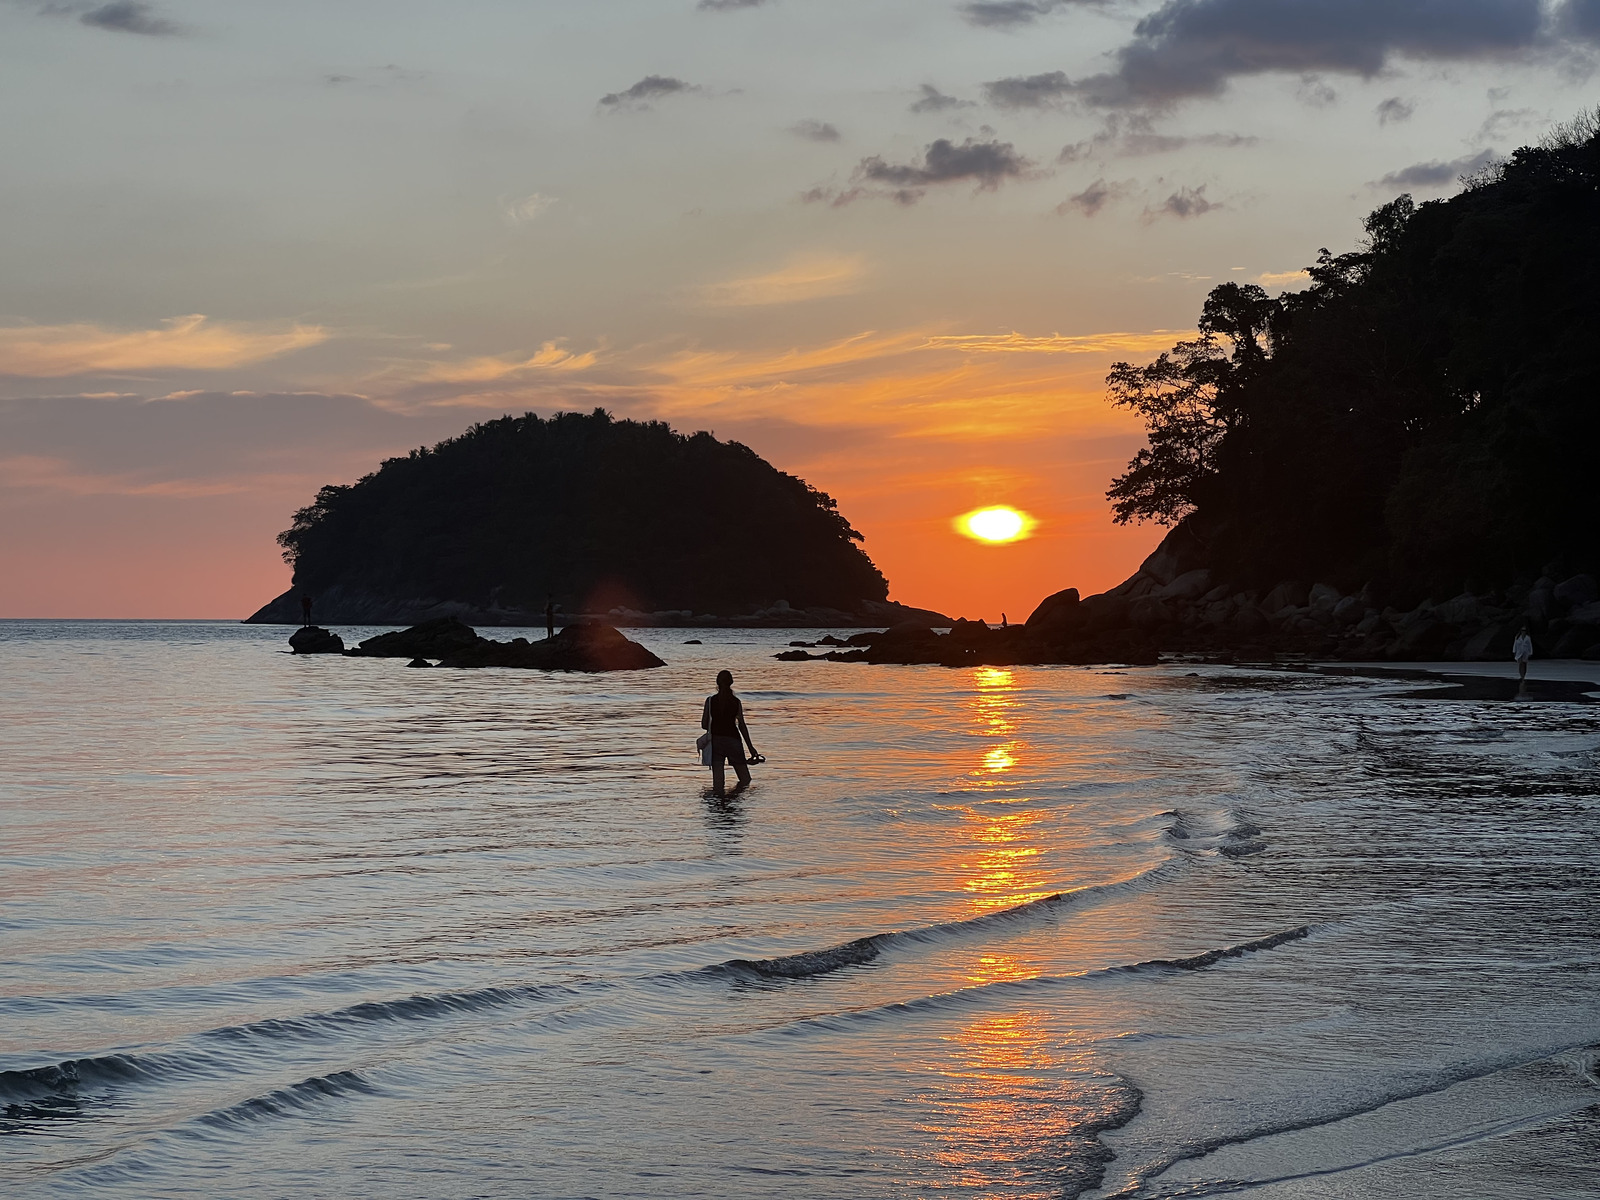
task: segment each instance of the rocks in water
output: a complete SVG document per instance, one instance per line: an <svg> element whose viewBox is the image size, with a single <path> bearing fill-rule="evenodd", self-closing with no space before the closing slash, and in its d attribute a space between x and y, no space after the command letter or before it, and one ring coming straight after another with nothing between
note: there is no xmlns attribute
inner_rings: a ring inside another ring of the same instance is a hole
<svg viewBox="0 0 1600 1200"><path fill-rule="evenodd" d="M702 639L688 639L682 644L687 645L699 645L703 644Z"/></svg>
<svg viewBox="0 0 1600 1200"><path fill-rule="evenodd" d="M345 650L342 637L318 626L306 626L297 630L288 640L294 654L343 654Z"/></svg>
<svg viewBox="0 0 1600 1200"><path fill-rule="evenodd" d="M531 642L520 637L508 643L478 639L470 646L444 657L439 665L448 668L508 667L512 668L593 672L646 669L664 666L664 661L643 646L630 640L613 627L600 624L568 625L553 637Z"/></svg>
<svg viewBox="0 0 1600 1200"><path fill-rule="evenodd" d="M432 668L433 664L426 659L418 656L407 663L407 668Z"/></svg>
<svg viewBox="0 0 1600 1200"><path fill-rule="evenodd" d="M1041 602L1027 620L1026 628L1033 633L1040 634L1047 630L1067 626L1076 617L1080 599L1079 590L1075 587L1062 590L1047 597Z"/></svg>
<svg viewBox="0 0 1600 1200"><path fill-rule="evenodd" d="M351 653L358 656L442 659L469 649L482 640L473 628L454 617L444 617L421 623L404 630L379 635L365 640Z"/></svg>

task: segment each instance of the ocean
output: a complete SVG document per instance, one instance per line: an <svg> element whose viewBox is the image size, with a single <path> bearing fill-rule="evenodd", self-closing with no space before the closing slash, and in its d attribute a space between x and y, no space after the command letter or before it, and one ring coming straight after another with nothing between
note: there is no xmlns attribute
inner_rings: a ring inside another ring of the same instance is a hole
<svg viewBox="0 0 1600 1200"><path fill-rule="evenodd" d="M1600 1196L1600 706L1395 699L1395 683L1220 667L948 669L773 661L797 631L638 630L667 668L605 676L407 669L403 661L288 656L285 629L218 623L0 622L0 1187L7 1197L954 1197L1550 1198ZM702 700L720 667L732 669L765 763L746 794L715 800L693 750Z"/></svg>

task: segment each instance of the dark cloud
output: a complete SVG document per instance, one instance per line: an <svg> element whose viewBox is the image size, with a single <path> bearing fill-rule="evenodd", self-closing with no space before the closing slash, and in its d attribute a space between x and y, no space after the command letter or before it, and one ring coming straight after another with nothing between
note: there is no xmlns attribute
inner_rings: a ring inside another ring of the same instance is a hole
<svg viewBox="0 0 1600 1200"><path fill-rule="evenodd" d="M1133 39L1114 53L1115 70L1072 83L1065 91L1092 105L1161 107L1189 98L1219 95L1232 78L1268 72L1330 72L1372 77L1395 56L1437 60L1465 60L1515 56L1538 45L1543 32L1542 0L1170 0L1137 23Z"/></svg>
<svg viewBox="0 0 1600 1200"><path fill-rule="evenodd" d="M1375 109L1380 125L1403 122L1410 119L1415 110L1414 104L1399 97L1390 97L1379 103Z"/></svg>
<svg viewBox="0 0 1600 1200"><path fill-rule="evenodd" d="M1487 142L1502 139L1521 129L1542 124L1545 119L1544 114L1529 108L1519 109L1496 109L1485 119L1476 136L1478 142Z"/></svg>
<svg viewBox="0 0 1600 1200"><path fill-rule="evenodd" d="M1223 133L1192 135L1172 135L1158 132L1149 116L1142 114L1113 114L1106 119L1104 128L1089 139L1064 146L1057 159L1064 163L1095 157L1128 157L1170 152L1190 146L1204 146L1230 148L1253 144L1257 139L1251 136Z"/></svg>
<svg viewBox="0 0 1600 1200"><path fill-rule="evenodd" d="M1016 109L1025 108L1044 108L1059 105L1072 96L1075 87L1063 72L1057 71L1024 77L1009 77L982 84L987 101L998 107Z"/></svg>
<svg viewBox="0 0 1600 1200"><path fill-rule="evenodd" d="M648 101L680 93L696 90L694 86L676 78L657 75L648 75L624 91L605 95L599 102L600 106L615 109L648 107Z"/></svg>
<svg viewBox="0 0 1600 1200"><path fill-rule="evenodd" d="M160 16L150 4L134 0L116 0L82 14L79 19L82 24L109 30L151 36L175 36L184 32L179 25Z"/></svg>
<svg viewBox="0 0 1600 1200"><path fill-rule="evenodd" d="M734 11L762 6L768 0L698 0L697 9L704 11Z"/></svg>
<svg viewBox="0 0 1600 1200"><path fill-rule="evenodd" d="M1102 178L1098 178L1081 192L1071 196L1057 207L1056 212L1062 215L1075 211L1086 217L1093 217L1108 203L1126 194L1129 185L1122 183L1109 183Z"/></svg>
<svg viewBox="0 0 1600 1200"><path fill-rule="evenodd" d="M938 139L927 146L919 163L893 164L876 155L862 160L853 175L853 186L841 191L820 186L803 193L801 199L808 203L829 203L836 207L867 196L887 196L902 204L915 204L928 186L973 181L979 190L991 190L1007 179L1027 177L1033 170L1035 164L1017 153L1013 145L990 138L979 140L969 138L959 146L948 139Z"/></svg>
<svg viewBox="0 0 1600 1200"><path fill-rule="evenodd" d="M1319 78L1313 76L1303 78L1296 92L1296 98L1302 103L1315 108L1329 108L1339 100L1339 94L1335 89Z"/></svg>
<svg viewBox="0 0 1600 1200"><path fill-rule="evenodd" d="M789 128L789 132L800 137L819 142L835 142L840 140L840 132L833 124L810 119L799 122Z"/></svg>
<svg viewBox="0 0 1600 1200"><path fill-rule="evenodd" d="M1567 0L1557 12L1557 24L1561 31L1572 36L1600 41L1600 0Z"/></svg>
<svg viewBox="0 0 1600 1200"><path fill-rule="evenodd" d="M953 108L974 107L974 102L943 94L937 88L924 83L920 88L922 97L910 106L910 111L917 113L938 112Z"/></svg>
<svg viewBox="0 0 1600 1200"><path fill-rule="evenodd" d="M1447 186L1463 176L1471 175L1490 165L1497 158L1492 150L1485 150L1476 154L1449 161L1436 161L1416 164L1386 175L1373 186L1384 187L1434 187Z"/></svg>
<svg viewBox="0 0 1600 1200"><path fill-rule="evenodd" d="M1212 201L1205 196L1206 184L1195 188L1181 187L1154 210L1146 210L1146 219L1152 219L1162 216L1171 216L1182 219L1196 217L1224 206L1219 203Z"/></svg>
<svg viewBox="0 0 1600 1200"><path fill-rule="evenodd" d="M1012 28L1033 23L1041 17L1072 4L1096 4L1102 0L971 0L960 6L959 10L968 22L979 27L996 28Z"/></svg>

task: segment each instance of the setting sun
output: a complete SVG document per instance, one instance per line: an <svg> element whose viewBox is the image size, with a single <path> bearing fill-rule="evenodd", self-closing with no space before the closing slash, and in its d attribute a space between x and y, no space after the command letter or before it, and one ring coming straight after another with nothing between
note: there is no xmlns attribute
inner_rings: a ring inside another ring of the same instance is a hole
<svg viewBox="0 0 1600 1200"><path fill-rule="evenodd" d="M954 523L957 531L966 536L985 543L1003 544L1029 537L1036 521L1025 512L1006 506L995 506L972 511L957 518Z"/></svg>

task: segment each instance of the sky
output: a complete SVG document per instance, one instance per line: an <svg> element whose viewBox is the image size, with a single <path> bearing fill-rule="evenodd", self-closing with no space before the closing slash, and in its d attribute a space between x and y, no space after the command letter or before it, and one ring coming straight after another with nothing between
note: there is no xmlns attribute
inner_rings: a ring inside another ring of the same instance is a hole
<svg viewBox="0 0 1600 1200"><path fill-rule="evenodd" d="M1424 201L1600 99L1600 0L482 0L0 1L0 502L0 617L243 617L289 585L274 537L324 483L351 483L388 458L506 413L595 409L733 438L834 496L901 601L972 618L1021 620L1050 591L1102 591L1133 571L1164 530L1113 525L1103 492L1141 443L1137 419L1106 404L1103 377L1114 360L1147 361L1192 328L1206 291L1226 279L1294 289L1319 248L1353 249L1365 214L1405 190ZM992 547L959 536L953 517L993 503L1023 508L1038 522L1030 539Z"/></svg>

